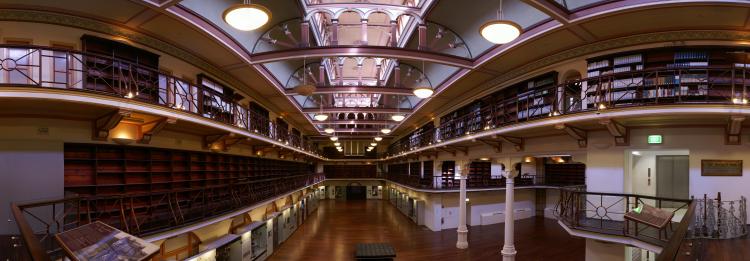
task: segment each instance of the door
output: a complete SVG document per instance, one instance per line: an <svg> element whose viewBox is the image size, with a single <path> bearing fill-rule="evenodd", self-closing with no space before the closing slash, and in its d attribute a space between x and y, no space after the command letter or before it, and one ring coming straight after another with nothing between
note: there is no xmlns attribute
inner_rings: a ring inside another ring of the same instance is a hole
<svg viewBox="0 0 750 261"><path fill-rule="evenodd" d="M365 200L367 195L367 187L363 186L347 186L346 189L346 196L347 200Z"/></svg>
<svg viewBox="0 0 750 261"><path fill-rule="evenodd" d="M689 163L687 155L658 155L656 158L656 193L657 197L673 198L680 199L689 199ZM666 204L662 203L662 207L677 207L682 204Z"/></svg>

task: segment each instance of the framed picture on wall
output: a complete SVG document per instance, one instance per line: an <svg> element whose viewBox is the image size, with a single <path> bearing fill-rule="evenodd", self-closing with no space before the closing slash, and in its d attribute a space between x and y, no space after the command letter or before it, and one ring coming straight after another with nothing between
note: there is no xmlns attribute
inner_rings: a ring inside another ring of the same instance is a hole
<svg viewBox="0 0 750 261"><path fill-rule="evenodd" d="M701 160L701 176L742 176L742 171L743 169L742 164L742 160Z"/></svg>

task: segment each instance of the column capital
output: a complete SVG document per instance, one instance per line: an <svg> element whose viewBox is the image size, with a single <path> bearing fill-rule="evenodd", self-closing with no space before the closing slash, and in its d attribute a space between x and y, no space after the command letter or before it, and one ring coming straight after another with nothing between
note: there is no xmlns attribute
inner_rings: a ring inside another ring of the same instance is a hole
<svg viewBox="0 0 750 261"><path fill-rule="evenodd" d="M519 174L519 172L513 171L503 171L502 176L506 177L506 179L512 179L518 176Z"/></svg>

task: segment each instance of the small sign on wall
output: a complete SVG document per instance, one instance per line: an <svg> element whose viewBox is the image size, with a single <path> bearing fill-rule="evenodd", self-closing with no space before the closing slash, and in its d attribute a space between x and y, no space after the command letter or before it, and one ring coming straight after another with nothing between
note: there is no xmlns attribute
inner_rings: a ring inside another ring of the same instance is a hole
<svg viewBox="0 0 750 261"><path fill-rule="evenodd" d="M742 160L701 160L701 176L742 176Z"/></svg>

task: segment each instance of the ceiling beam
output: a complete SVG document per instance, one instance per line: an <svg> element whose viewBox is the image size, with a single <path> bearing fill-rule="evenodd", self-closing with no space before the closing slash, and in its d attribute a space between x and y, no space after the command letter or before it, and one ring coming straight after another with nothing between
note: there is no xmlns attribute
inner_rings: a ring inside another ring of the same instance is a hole
<svg viewBox="0 0 750 261"><path fill-rule="evenodd" d="M370 107L324 107L322 108L303 108L302 111L304 113L316 113L320 112L327 113L356 113L360 112L367 113L404 113L404 114L413 112L409 109L386 108L374 107L376 108Z"/></svg>
<svg viewBox="0 0 750 261"><path fill-rule="evenodd" d="M374 93L394 95L413 95L413 88L389 87L361 86L327 86L325 87L317 87L313 94L322 94L345 93ZM286 95L297 95L298 93L293 89L288 89L284 91Z"/></svg>
<svg viewBox="0 0 750 261"><path fill-rule="evenodd" d="M562 6L558 4L551 1L543 0L523 0L521 1L544 13L563 24L570 24L570 15L568 11Z"/></svg>
<svg viewBox="0 0 750 261"><path fill-rule="evenodd" d="M474 65L473 61L467 58L446 54L408 49L383 46L323 46L319 47L299 48L253 54L250 57L252 64L261 64L296 59L304 59L334 57L372 57L393 58L403 60L422 61L469 69L473 69Z"/></svg>

